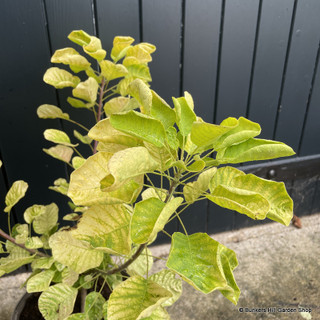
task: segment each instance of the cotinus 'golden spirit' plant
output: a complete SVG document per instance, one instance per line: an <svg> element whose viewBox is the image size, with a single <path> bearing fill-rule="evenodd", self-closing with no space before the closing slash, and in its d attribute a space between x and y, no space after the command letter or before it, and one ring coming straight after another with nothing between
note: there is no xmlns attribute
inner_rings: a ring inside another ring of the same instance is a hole
<svg viewBox="0 0 320 320"><path fill-rule="evenodd" d="M91 155L87 159L81 156L76 145L65 132L55 129L46 129L43 137L57 145L43 151L74 168L69 181L58 178L50 188L69 197L73 213L64 216L64 220L77 221L75 226L58 229L58 208L56 204L30 206L24 213L25 224L15 225L7 234L0 229L0 235L7 240L0 250L9 254L0 260L0 276L30 262L33 272L26 282L27 292L42 292L38 302L39 309L45 319L133 320L138 319L170 319L165 307L172 305L180 296L183 280L205 294L218 290L233 303L237 304L240 292L232 273L238 263L234 252L204 233L188 234L180 217L184 210L194 202L207 199L221 206L259 220L267 218L288 226L293 214L293 203L283 183L266 180L228 165L257 160L262 160L294 155L293 150L284 143L256 138L261 132L260 125L242 117L225 119L218 125L205 122L195 114L193 98L187 91L183 97L173 98L173 108L149 87L151 78L148 66L156 47L148 43L133 44L134 38L118 36L114 38L111 60L107 60L99 39L82 31L73 31L68 38L79 45L87 55L88 59L71 47L57 50L52 57L51 63L68 65L64 68L50 67L44 75L44 81L58 89L71 87L73 96L66 99L72 107L86 109L94 114L96 123L90 130L73 120L58 107L46 104L40 106L36 112L40 118L62 119L78 125L81 132L74 131L74 137L81 143L87 145ZM154 274L149 273L154 257L148 247L156 240L158 232L164 232L171 240L171 249L166 262L166 269ZM5 211L9 215L11 209L24 195L28 187L27 183L17 180L7 194ZM180 221L183 231L170 234L165 231L166 224L175 218ZM78 294L82 299L82 313L72 313ZM82 80L73 73L81 73ZM92 68L98 64L99 70Z"/></svg>

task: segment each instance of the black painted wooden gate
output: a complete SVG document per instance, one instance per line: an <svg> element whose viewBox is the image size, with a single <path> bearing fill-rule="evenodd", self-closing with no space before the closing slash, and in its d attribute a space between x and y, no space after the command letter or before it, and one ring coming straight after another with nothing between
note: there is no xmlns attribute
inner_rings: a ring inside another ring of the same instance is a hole
<svg viewBox="0 0 320 320"><path fill-rule="evenodd" d="M171 104L171 96L181 96L184 90L191 92L195 101L196 112L207 121L217 123L229 116L245 116L262 124L262 138L281 140L292 146L297 153L295 159L261 163L245 167L246 171L285 181L295 202L295 214L300 215L320 211L320 186L318 180L320 169L320 74L319 68L320 10L320 0L116 0L0 0L0 6L0 156L4 163L0 177L1 212L4 208L3 200L9 185L15 180L22 179L30 183L28 197L21 202L16 211L17 219L21 222L23 209L34 203L45 204L52 202L64 203L64 199L46 188L57 178L67 174L66 168L42 152L41 148L48 146L41 134L46 127L61 128L63 123L52 120L38 120L35 110L40 104L47 103L58 105L74 117L71 108L65 102L66 94L59 93L42 82L42 76L50 64L50 57L55 50L73 44L67 40L67 36L73 29L82 29L101 38L104 49L110 50L114 35L130 35L138 41L146 41L155 44L157 48L151 68L153 78L152 87ZM215 232L250 225L254 223L244 216L218 208L211 203L204 202L192 207L182 217L190 233L201 231ZM2 227L7 216L0 212ZM173 231L178 227L174 222L169 227ZM63 214L69 211L65 204L62 208ZM85 119L85 112L78 117ZM65 125L64 129L68 131L70 127Z"/></svg>

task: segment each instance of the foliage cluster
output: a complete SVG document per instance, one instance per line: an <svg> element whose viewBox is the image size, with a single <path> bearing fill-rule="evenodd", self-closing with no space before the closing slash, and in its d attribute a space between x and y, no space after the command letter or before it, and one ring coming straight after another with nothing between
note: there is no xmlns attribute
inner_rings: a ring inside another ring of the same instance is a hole
<svg viewBox="0 0 320 320"><path fill-rule="evenodd" d="M40 118L60 119L74 123L82 133L74 130L74 139L87 146L92 155L85 159L66 133L56 129L47 129L44 133L45 139L56 144L44 152L64 162L74 169L69 180L58 178L51 189L69 197L72 212L62 218L76 225L58 229L58 208L56 204L43 205L35 204L24 211L25 224L14 225L9 235L0 230L0 235L7 239L0 248L8 256L0 259L0 275L11 272L23 265L31 263L32 273L26 282L27 292L42 292L39 301L39 309L45 319L106 319L111 320L170 319L165 308L174 303L181 295L182 279L205 294L218 290L235 305L241 293L232 274L238 263L235 253L204 233L188 234L180 217L184 210L196 201L207 199L221 206L259 220L267 218L288 225L292 217L293 204L283 183L266 180L227 165L294 155L293 150L284 143L256 138L261 132L260 125L244 118L227 118L218 125L207 123L195 114L192 96L186 91L183 97L173 98L173 108L149 87L151 79L148 65L156 48L148 43L133 44L134 38L118 36L114 38L111 59L107 60L99 39L80 30L71 32L69 39L80 46L89 57L85 57L71 47L57 50L52 57L51 63L67 65L73 73L58 67L48 68L43 80L57 89L71 87L73 96L66 99L72 107L86 109L94 114L96 124L90 130L71 119L69 115L56 106L46 104L39 107L37 113ZM164 232L171 240L171 250L166 262L166 269L150 275L154 257L148 247L154 242L159 232ZM11 208L25 195L28 185L23 181L16 181L7 194L5 211L10 219ZM166 224L176 218L180 221L183 231L170 234L165 231ZM82 313L72 314L78 292L83 298ZM106 296L106 287L111 294Z"/></svg>

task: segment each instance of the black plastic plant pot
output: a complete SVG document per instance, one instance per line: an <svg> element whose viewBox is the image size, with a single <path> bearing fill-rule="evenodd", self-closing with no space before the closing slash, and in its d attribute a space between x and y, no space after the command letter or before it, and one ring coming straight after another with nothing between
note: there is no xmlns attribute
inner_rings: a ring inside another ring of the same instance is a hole
<svg viewBox="0 0 320 320"><path fill-rule="evenodd" d="M38 302L39 294L37 294L25 293L20 300L16 306L12 315L11 320L40 320L44 319L41 314L38 308Z"/></svg>

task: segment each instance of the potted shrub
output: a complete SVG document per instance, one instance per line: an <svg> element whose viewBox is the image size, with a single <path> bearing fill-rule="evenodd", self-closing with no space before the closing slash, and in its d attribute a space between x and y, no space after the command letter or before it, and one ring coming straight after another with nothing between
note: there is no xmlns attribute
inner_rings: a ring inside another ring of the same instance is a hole
<svg viewBox="0 0 320 320"><path fill-rule="evenodd" d="M58 229L58 208L56 204L43 205L35 204L24 211L24 223L9 227L9 235L0 229L0 236L7 240L0 248L9 255L0 259L0 276L9 273L26 264L31 264L32 273L25 283L27 292L39 295L38 308L44 319L112 319L170 319L165 307L172 305L181 295L181 282L185 281L205 294L218 290L233 303L237 304L240 292L232 273L238 263L234 252L204 233L188 234L180 217L188 206L197 201L207 199L221 206L260 220L268 218L288 226L292 218L293 204L283 183L265 180L228 165L249 161L270 159L294 155L293 150L284 143L256 138L261 132L260 125L244 118L227 118L218 125L208 123L196 116L192 96L186 91L183 97L173 98L173 108L148 86L151 78L148 66L156 47L148 43L133 44L132 37L115 37L111 54L111 60L107 60L99 39L80 30L71 32L69 39L79 45L89 57L88 59L72 48L57 49L50 62L68 65L72 72L56 67L49 68L44 75L44 81L58 89L73 87L72 94L67 100L73 108L84 108L93 113L96 123L90 130L71 119L69 115L56 106L45 104L36 109L40 118L54 118L72 122L80 128L73 133L76 139L90 148L92 155L85 159L65 132L54 129L46 129L43 137L57 145L43 151L51 156L67 163L73 170L69 181L59 177L50 188L67 196L73 213L65 215L63 219L76 224ZM166 262L166 269L154 274L150 273L154 257L148 248L154 241L160 231L171 239L171 249ZM23 181L15 181L7 195L5 212L9 215L12 207L25 195L28 185ZM167 233L163 227L173 219L179 219L183 232ZM93 69L92 59L99 63L99 71ZM73 73L87 76L83 81ZM152 177L159 176L157 186ZM74 309L76 299L79 306Z"/></svg>

